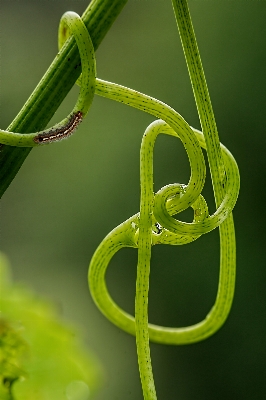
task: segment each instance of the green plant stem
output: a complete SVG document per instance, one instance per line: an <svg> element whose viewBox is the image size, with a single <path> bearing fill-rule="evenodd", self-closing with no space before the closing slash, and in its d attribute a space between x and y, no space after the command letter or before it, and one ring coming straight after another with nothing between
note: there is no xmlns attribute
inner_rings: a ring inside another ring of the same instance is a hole
<svg viewBox="0 0 266 400"><path fill-rule="evenodd" d="M160 343L171 344L185 344L192 343L205 339L216 332L224 323L228 315L233 300L235 277L235 238L233 220L231 213L238 195L239 187L239 174L237 166L230 152L218 142L218 146L214 149L218 136L207 87L201 63L197 57L198 51L195 57L191 52L187 52L188 66L193 65L194 70L189 70L193 82L198 81L193 93L197 94L197 103L201 113L200 118L203 126L210 126L210 130L205 131L205 135L194 129L186 131L186 123L181 116L168 106L153 98L122 86L97 79L96 86L96 94L130 105L164 120L173 130L162 125L164 133L168 133L180 137L188 153L191 167L191 177L189 183L181 197L174 198L173 188L178 194L180 185L169 185L158 192L155 196L154 201L159 201L153 212L154 221L159 221L161 225L161 234L152 236L153 244L165 243L172 244L184 244L196 239L196 236L207 232L220 224L220 273L217 297L214 305L204 320L192 326L183 328L173 328L161 327L149 324L149 334L150 340ZM105 315L115 324L129 333L135 334L135 323L134 318L125 312L113 302L107 290L105 282L105 271L111 259L116 252L123 247L139 247L136 237L138 228L138 216L135 215L113 230L100 245L92 259L89 270L89 281L91 292L95 302ZM191 224L178 222L170 217L174 214L190 206L197 210L197 216L200 209L204 210L204 203L197 205L195 201L199 194L198 189L203 188L205 173L199 162L201 158L200 153L195 154L198 144L207 150L208 156L213 172L212 177L218 189L224 189L222 200L215 213L206 219L195 220ZM184 40L197 48L193 29L190 20L190 30L183 32ZM181 1L186 10L185 16L181 13L179 25L186 25L189 16L187 6ZM208 108L200 95L197 90L204 91L208 99ZM222 152L221 162L217 161L215 152ZM191 141L195 134L199 142L192 145ZM226 174L220 173L226 165ZM193 201L193 194L197 186L196 195ZM191 156L188 145L190 141L191 145ZM186 240L187 234L191 235L190 239ZM144 235L139 231L139 238ZM158 197L166 193L166 197ZM197 79L192 75L197 74ZM188 32L192 37L188 38Z"/></svg>
<svg viewBox="0 0 266 400"><path fill-rule="evenodd" d="M151 255L152 233L153 196L153 144L147 140L148 134L143 137L140 154L140 174L141 192L140 205L139 228L138 253L138 260L136 286L135 307L135 319L136 341L140 376L142 385L143 395L145 400L155 400L157 399L155 386L152 369L149 341L148 320L148 298L149 286L150 264Z"/></svg>
<svg viewBox="0 0 266 400"><path fill-rule="evenodd" d="M176 345L191 344L206 339L217 331L224 323L230 310L234 288L235 270L235 250L234 227L231 219L230 225L223 222L223 235L221 235L221 250L220 273L218 291L215 303L205 319L191 326L175 328L165 327L149 324L149 337L152 342ZM113 323L130 334L135 335L136 328L134 318L119 307L112 299L106 286L105 274L112 258L122 247L139 247L138 239L141 235L139 231L139 215L135 214L108 234L99 246L92 258L89 268L89 283L91 294L95 302L104 315ZM180 130L175 131L163 121L157 120L146 129L145 138L142 142L141 155L141 161L150 160L146 164L141 166L141 171L146 171L146 176L150 176L151 183L153 181L152 162L153 158L151 150L159 133L167 134L179 137ZM200 236L186 236L187 223L183 223L184 232L180 235L169 231L162 225L160 234L152 232L152 244L160 244L182 245L190 242ZM107 93L110 99L113 93L113 100L123 99L133 107L139 106L152 113L158 113L153 102L149 106L148 102L138 101L131 99L132 90L124 88L119 91L116 96L109 84L101 82L101 86L106 88L103 93ZM223 157L226 162L228 175L232 181L232 186L225 189L230 192L235 191L237 196L239 188L239 175L233 173L235 162L230 152L222 144ZM207 218L208 212L203 198L200 196L192 205L196 212L192 225L196 222L202 227L201 221L207 221L212 220L213 230L217 225L218 219ZM141 193L145 193L150 200L149 187L144 176L141 180ZM173 198L168 200L167 205L169 214L175 214L176 200ZM206 149L205 139L201 132L194 130L200 145ZM227 211L227 205L224 209L224 216L230 219L232 208ZM177 195L177 200L183 201L185 194L181 198ZM153 197L155 201L161 190ZM168 185L170 188L177 185ZM152 199L149 204L154 204ZM145 150L147 155L143 157ZM158 131L154 130L157 125ZM191 152L194 147L192 143ZM168 119L166 114L164 119ZM184 203L182 207L186 208Z"/></svg>
<svg viewBox="0 0 266 400"><path fill-rule="evenodd" d="M172 0L176 20L185 56L196 104L205 141L213 187L216 206L218 208L222 201L224 196L227 184L227 175L225 171L219 138L213 110L203 68L188 6L187 0ZM217 315L217 322L223 323L227 317L231 307L234 295L236 262L236 247L234 226L232 213L219 227L220 245L220 270L218 291L216 301L212 311ZM227 288L227 300L222 301L219 308L218 301L223 288ZM219 312L223 309L222 313Z"/></svg>
<svg viewBox="0 0 266 400"><path fill-rule="evenodd" d="M7 129L14 132L28 133L43 130L50 120L74 84L80 74L81 69L79 53L74 38L71 38L61 51L57 55L42 79L29 98L17 116ZM106 34L128 0L93 0L84 13L82 18L90 34L95 50L97 49ZM0 158L0 198L14 178L29 153L32 148L20 148L1 145Z"/></svg>
<svg viewBox="0 0 266 400"><path fill-rule="evenodd" d="M197 43L188 6L187 0L172 0L176 20L188 69L192 87L199 116L203 134L205 138L207 152L216 203L217 208L219 206L223 198L224 193L223 186L225 175L225 171L219 138L213 110L203 68Z"/></svg>

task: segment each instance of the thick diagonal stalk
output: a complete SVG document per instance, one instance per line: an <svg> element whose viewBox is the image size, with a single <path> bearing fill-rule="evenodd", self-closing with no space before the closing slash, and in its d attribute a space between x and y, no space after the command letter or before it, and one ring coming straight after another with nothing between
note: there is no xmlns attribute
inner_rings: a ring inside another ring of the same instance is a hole
<svg viewBox="0 0 266 400"><path fill-rule="evenodd" d="M74 39L70 39L54 60L44 76L17 116L7 129L14 132L28 133L43 130L54 114L76 81L81 71L79 52ZM95 50L97 49L106 34L128 0L93 0L84 13L82 18L90 34ZM14 178L27 156L31 150L30 148L21 148L6 146L2 145L0 153L0 198Z"/></svg>

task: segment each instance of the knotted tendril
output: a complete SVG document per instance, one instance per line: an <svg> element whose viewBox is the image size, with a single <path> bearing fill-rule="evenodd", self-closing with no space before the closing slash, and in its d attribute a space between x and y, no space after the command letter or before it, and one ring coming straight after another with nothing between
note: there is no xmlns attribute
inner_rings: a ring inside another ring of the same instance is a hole
<svg viewBox="0 0 266 400"><path fill-rule="evenodd" d="M188 344L200 341L208 337L218 330L227 318L233 299L235 279L235 238L232 211L237 199L240 185L238 167L231 153L220 143L207 87L186 0L173 0L174 10L190 76L203 133L193 128L172 108L156 99L131 89L96 78L95 60L93 46L88 32L80 17L72 12L65 13L60 22L59 31L59 49L71 33L75 37L81 57L82 75L77 82L81 87L77 102L71 114L58 124L47 130L30 134L21 134L0 130L0 142L8 145L30 147L59 140L70 135L87 113L95 93L101 96L123 103L153 115L157 118L145 131L141 145L140 156L140 174L141 188L140 211L109 233L99 246L92 258L89 268L89 283L91 294L97 306L110 321L125 331L136 336L139 366L144 398L152 400L157 398L153 378L150 355L149 340L165 344ZM148 323L148 299L151 247L157 244L181 245L189 243L219 226L220 236L220 271L217 295L214 305L204 320L192 326L173 328L160 326ZM153 188L153 151L155 142L159 133L174 136L182 141L188 156L192 174L187 185L176 183L165 186L154 195ZM114 302L107 289L105 279L106 270L113 256L124 247L138 248L137 280L136 284L135 317L127 313ZM213 215L209 215L206 202L201 194L204 184L206 171L202 148L207 151L217 210ZM193 222L187 224L172 217L191 206L194 212Z"/></svg>
<svg viewBox="0 0 266 400"><path fill-rule="evenodd" d="M234 294L236 257L235 250L235 238L232 211L237 199L240 185L238 167L231 153L220 143L207 87L186 0L174 0L173 5L187 63L203 133L190 127L184 119L174 110L162 102L133 90L96 79L96 94L116 100L152 114L159 119L151 124L146 130L142 141L140 155L140 172L141 188L140 213L136 214L110 232L97 249L91 261L89 269L89 285L93 299L101 311L109 320L120 328L136 337L139 367L144 398L148 400L157 399L153 377L150 354L149 341L166 344L189 344L203 340L217 331L225 321L230 310ZM220 229L220 270L217 296L214 305L204 320L192 326L181 328L164 327L148 323L148 300L151 246L157 244L183 245L216 228ZM153 151L155 140L160 133L175 136L181 140L187 152L191 169L191 176L187 185L177 183L165 186L154 195L153 188ZM112 299L106 286L105 277L107 268L113 256L123 247L138 247L138 257L135 308L135 318L120 308ZM213 215L209 215L207 205L201 193L205 179L205 164L201 148L206 149L209 162L217 210ZM189 207L194 209L194 222L187 223L176 220L173 216Z"/></svg>

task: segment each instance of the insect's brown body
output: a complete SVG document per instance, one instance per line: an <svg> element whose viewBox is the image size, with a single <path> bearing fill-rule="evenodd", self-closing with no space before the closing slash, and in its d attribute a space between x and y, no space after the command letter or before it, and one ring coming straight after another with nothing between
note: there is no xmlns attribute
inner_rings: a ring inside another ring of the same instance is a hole
<svg viewBox="0 0 266 400"><path fill-rule="evenodd" d="M78 111L71 116L68 122L64 125L56 129L52 129L49 131L41 133L34 138L34 141L38 144L43 144L61 140L69 137L75 130L82 120L83 115L81 111Z"/></svg>

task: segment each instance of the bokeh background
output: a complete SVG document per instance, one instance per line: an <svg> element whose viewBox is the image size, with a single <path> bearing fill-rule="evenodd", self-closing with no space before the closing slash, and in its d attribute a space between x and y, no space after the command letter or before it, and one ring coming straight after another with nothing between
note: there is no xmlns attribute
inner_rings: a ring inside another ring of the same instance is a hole
<svg viewBox="0 0 266 400"><path fill-rule="evenodd" d="M90 113L75 135L67 141L33 150L1 200L1 248L11 259L15 280L27 282L37 291L55 302L62 316L80 325L87 344L100 359L105 368L105 381L95 400L142 399L134 339L110 324L94 306L87 287L87 267L96 247L109 231L139 210L139 149L143 132L153 117L112 101L95 97ZM266 156L265 121L266 1L239 0L223 1L190 0L189 3L222 142L229 148L237 160L241 174L241 193L234 213L237 236L237 281L235 299L229 319L218 333L204 342L188 346L174 347L151 344L151 351L158 398L171 400L264 399L266 388L266 331L265 186ZM158 98L175 108L193 127L200 127L170 0L128 0L128 3L97 51L97 70L100 78L122 84ZM87 6L88 0L0 0L1 98L0 127L7 127L29 96L56 54L58 21L65 11L73 10L81 14ZM158 246L153 248L150 289L150 322L171 326L185 326L200 321L211 308L216 295L219 266L219 232L215 231L184 247ZM158 139L155 150L155 191L166 184L175 182L188 183L189 167L186 153L178 140L165 136ZM115 300L133 314L137 251L130 248L119 252L112 261L107 276L108 285ZM79 90L74 87L50 123L58 121L72 109ZM204 192L212 211L214 208L209 177ZM183 218L191 218L189 211Z"/></svg>

